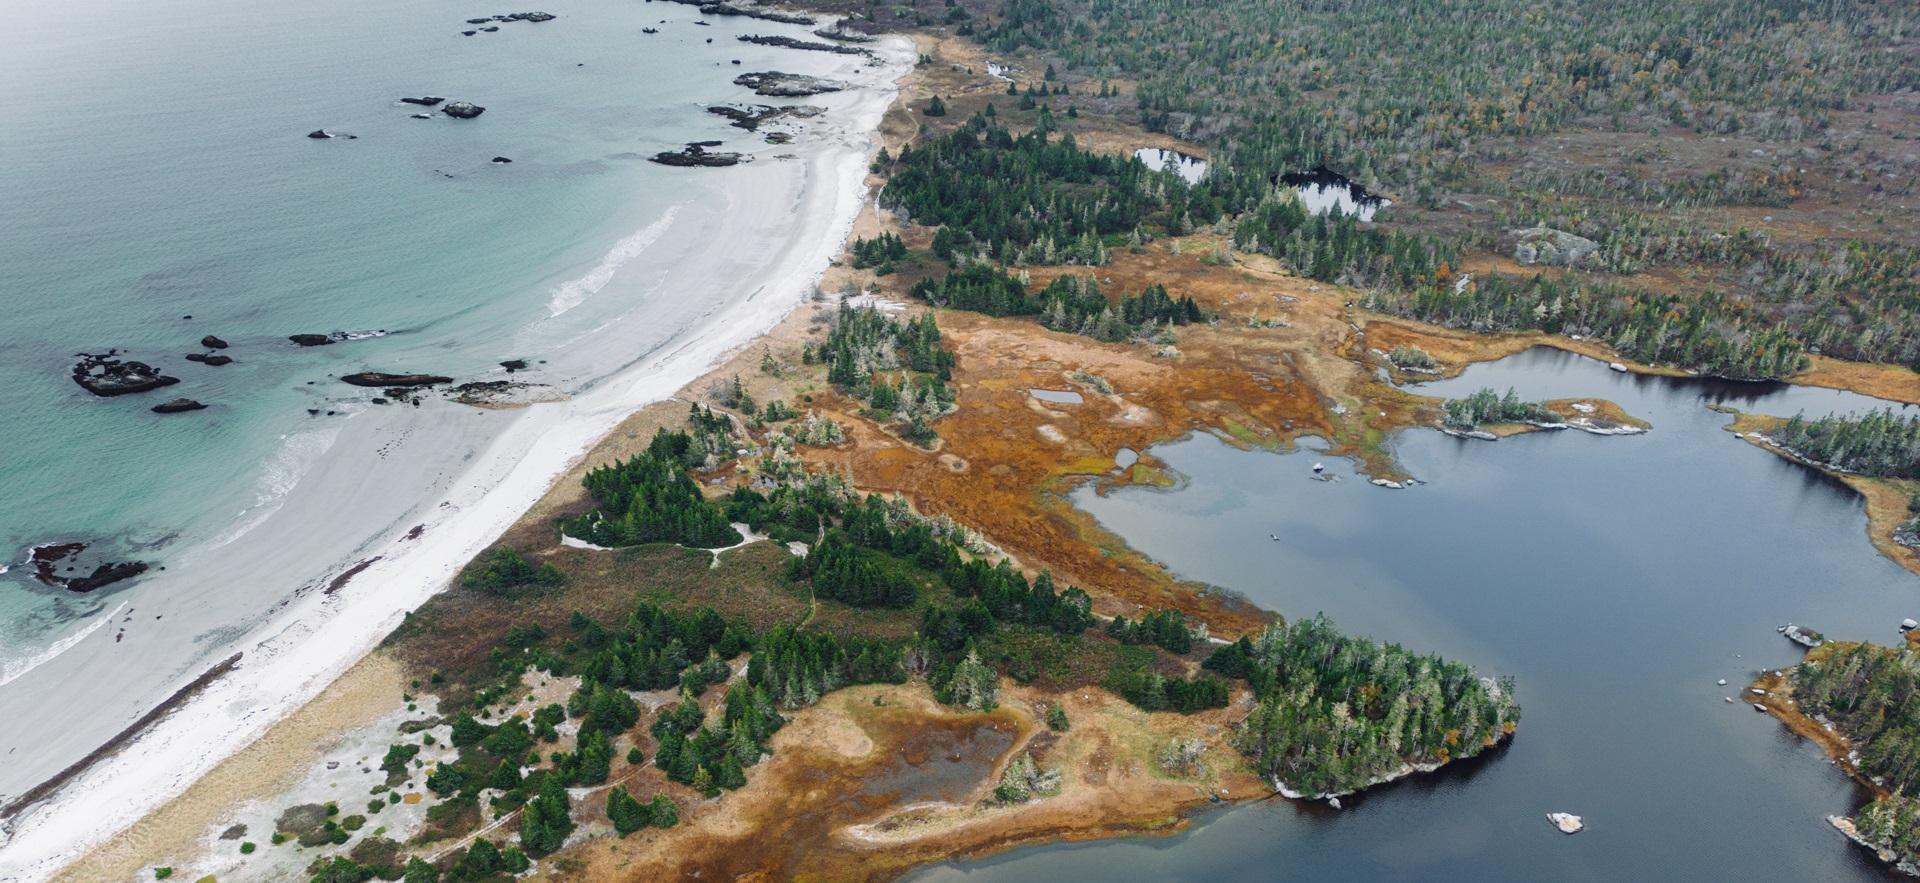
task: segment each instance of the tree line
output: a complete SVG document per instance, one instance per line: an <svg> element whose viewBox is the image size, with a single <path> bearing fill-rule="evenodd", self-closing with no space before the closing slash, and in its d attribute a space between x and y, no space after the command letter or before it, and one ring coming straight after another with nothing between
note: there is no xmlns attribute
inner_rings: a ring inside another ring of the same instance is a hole
<svg viewBox="0 0 1920 883"><path fill-rule="evenodd" d="M1808 459L1845 471L1874 477L1904 479L1920 479L1920 417L1899 415L1888 407L1856 415L1831 414L1810 420L1800 413L1790 419L1774 433L1774 440L1784 447Z"/></svg>

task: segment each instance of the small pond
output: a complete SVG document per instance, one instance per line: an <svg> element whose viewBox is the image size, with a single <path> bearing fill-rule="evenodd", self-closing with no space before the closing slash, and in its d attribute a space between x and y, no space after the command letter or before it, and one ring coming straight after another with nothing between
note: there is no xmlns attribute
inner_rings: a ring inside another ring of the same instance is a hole
<svg viewBox="0 0 1920 883"><path fill-rule="evenodd" d="M1160 148L1140 148L1135 151L1134 156L1150 169L1154 171L1173 171L1189 184L1197 184L1206 174L1208 167L1208 161L1182 152Z"/></svg>
<svg viewBox="0 0 1920 883"><path fill-rule="evenodd" d="M1032 396L1043 401L1056 404L1076 405L1083 403L1084 399L1080 393L1072 390L1055 390L1040 388L1033 388L1028 391Z"/></svg>
<svg viewBox="0 0 1920 883"><path fill-rule="evenodd" d="M1392 201L1372 193L1357 183L1323 166L1319 166L1309 171L1282 175L1279 182L1294 188L1304 207L1312 214L1324 214L1335 210L1364 222L1370 222L1379 210L1392 205Z"/></svg>

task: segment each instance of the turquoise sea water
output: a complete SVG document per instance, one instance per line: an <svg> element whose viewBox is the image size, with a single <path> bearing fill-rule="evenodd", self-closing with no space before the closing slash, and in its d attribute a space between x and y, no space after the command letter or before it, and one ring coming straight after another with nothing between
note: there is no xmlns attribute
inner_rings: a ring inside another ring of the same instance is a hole
<svg viewBox="0 0 1920 883"><path fill-rule="evenodd" d="M560 17L463 38L464 19L523 9L419 0L294 5L195 0L166 4L81 0L11 8L0 46L0 304L6 315L0 358L0 558L15 567L0 577L0 667L31 656L99 611L139 595L138 582L84 597L37 585L19 564L31 544L76 538L162 565L262 514L330 435L325 410L364 409L370 396L329 378L353 370L433 371L471 380L504 377L495 363L512 357L546 361L522 377L576 390L617 367L569 348L616 317L657 309L659 321L632 340L636 357L707 308L648 287L673 254L648 249L669 226L695 224L721 210L725 171L668 169L643 158L694 139L726 139L729 149L769 148L703 110L704 104L753 98L729 79L740 70L824 71L843 59L736 43L735 33L795 33L804 29L734 18L695 27L696 11L671 3L558 1L537 7ZM90 396L67 377L75 353L116 347L182 381L152 393L107 399ZM487 106L484 116L465 122L396 100L430 94ZM288 343L289 333L383 330L389 335L307 350ZM236 363L215 369L183 360L206 333L227 339ZM212 405L189 415L155 416L147 408L180 395ZM318 127L358 138L307 139Z"/></svg>

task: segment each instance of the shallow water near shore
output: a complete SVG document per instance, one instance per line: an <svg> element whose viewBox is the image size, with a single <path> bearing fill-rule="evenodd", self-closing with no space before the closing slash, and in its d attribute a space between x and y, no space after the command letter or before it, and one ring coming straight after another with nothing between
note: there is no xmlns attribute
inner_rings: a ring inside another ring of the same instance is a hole
<svg viewBox="0 0 1920 883"><path fill-rule="evenodd" d="M1437 396L1513 386L1528 400L1588 395L1612 400L1654 425L1649 435L1613 437L1551 431L1486 443L1412 429L1393 441L1402 464L1425 484L1399 491L1379 488L1308 446L1290 455L1234 449L1209 436L1164 445L1151 452L1190 479L1179 491L1077 492L1074 503L1183 576L1228 587L1292 618L1325 611L1343 628L1518 677L1523 718L1513 743L1484 757L1343 800L1345 810L1278 799L1202 814L1194 828L1176 837L1030 847L978 862L945 864L912 877L917 881L1170 879L1632 880L1637 879L1880 880L1889 872L1826 825L1823 815L1851 812L1865 796L1818 751L1738 699L1754 672L1797 662L1801 651L1774 631L1792 621L1841 639L1897 643L1901 618L1920 615L1920 582L1868 544L1862 503L1845 487L1734 438L1710 403L1784 416L1885 406L1863 396L1810 388L1627 376L1559 350L1536 349L1418 389ZM1555 810L1584 815L1587 830L1571 837L1552 829L1544 815ZM1308 479L1316 459L1343 477L1332 483Z"/></svg>
<svg viewBox="0 0 1920 883"><path fill-rule="evenodd" d="M736 339L777 321L850 213L872 120L884 99L871 88L892 77L867 59L737 43L736 34L803 34L808 28L730 17L695 27L696 9L671 3L571 2L542 7L559 18L461 37L465 18L519 9L454 8L424 0L284 8L205 0L162 8L111 0L17 10L0 42L0 79L17 87L0 104L0 269L11 321L0 351L0 442L9 452L0 476L0 557L17 563L28 544L76 538L167 569L81 597L39 585L22 566L0 575L0 711L14 721L0 747L0 804L81 757L250 634L306 606L333 618L364 602L411 596L387 545L425 524L403 548L435 547L431 569L457 565L438 544L484 542L511 518L488 492L508 484L528 502L560 460L514 471L556 435L575 446L640 402L668 394ZM429 397L419 408L384 404L335 378L357 370L428 372L469 380L506 380L503 359L529 361L513 379L555 386L575 401L505 412L468 408ZM774 146L704 110L710 103L763 101L730 81L741 71L775 69L841 78L866 87L809 99L830 112L800 124L794 144ZM73 354L115 346L182 382L145 395L93 398L67 378ZM342 656L297 674L317 678L351 657L352 642L377 640L383 613L346 636L305 621L263 638L264 651ZM731 169L671 169L644 157L707 138L756 157ZM461 121L396 99L426 94L487 106L481 118ZM234 364L212 368L183 360L206 334L226 339ZM269 695L221 707L250 728L278 713ZM288 334L388 331L323 347L294 347ZM164 417L147 409L177 395L208 402L208 410ZM329 584L355 563L387 557L342 588Z"/></svg>

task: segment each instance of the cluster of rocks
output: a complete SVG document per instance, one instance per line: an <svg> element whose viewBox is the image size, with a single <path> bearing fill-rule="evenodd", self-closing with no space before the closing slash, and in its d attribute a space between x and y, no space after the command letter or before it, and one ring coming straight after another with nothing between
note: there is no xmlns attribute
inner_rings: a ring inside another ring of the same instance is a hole
<svg viewBox="0 0 1920 883"><path fill-rule="evenodd" d="M763 124L787 117L800 118L810 118L823 113L825 109L814 105L715 105L707 108L707 112L730 119L732 126L750 131L756 131Z"/></svg>
<svg viewBox="0 0 1920 883"><path fill-rule="evenodd" d="M843 23L836 23L835 27L815 29L812 33L817 36L827 39L850 43L867 44L875 42L875 38L869 35L844 30L839 26Z"/></svg>
<svg viewBox="0 0 1920 883"><path fill-rule="evenodd" d="M744 8L724 2L710 2L710 0L671 0L682 5L696 6L702 14L724 16L737 16L788 24L812 26L816 23L812 17L794 13L783 13L765 10Z"/></svg>
<svg viewBox="0 0 1920 883"><path fill-rule="evenodd" d="M736 38L742 42L754 44L801 50L827 52L837 54L871 56L871 51L863 48L802 40L796 38L783 36L740 35Z"/></svg>
<svg viewBox="0 0 1920 883"><path fill-rule="evenodd" d="M711 152L706 148L720 145L718 141L692 142L679 151L666 151L656 154L650 158L652 162L670 166L687 167L723 167L732 166L749 159L739 152Z"/></svg>
<svg viewBox="0 0 1920 883"><path fill-rule="evenodd" d="M88 569L80 556L90 547L84 542L46 543L30 550L29 559L37 579L46 585L78 593L87 593L146 572L150 566L142 562L98 562ZM63 572L75 574L71 576L62 576Z"/></svg>
<svg viewBox="0 0 1920 883"><path fill-rule="evenodd" d="M460 384L447 392L447 399L468 406L493 409L525 407L533 404L566 400L568 396L558 388L545 384L501 380L497 381L479 381Z"/></svg>
<svg viewBox="0 0 1920 883"><path fill-rule="evenodd" d="M118 358L119 350L111 349L105 353L95 354L81 353L71 373L74 381L93 395L108 397L144 392L178 383L178 379L164 374L158 369L143 362Z"/></svg>
<svg viewBox="0 0 1920 883"><path fill-rule="evenodd" d="M470 37L482 32L490 33L499 31L499 23L509 23L519 21L538 23L549 21L558 17L550 13L537 11L495 15L468 19L465 23L476 27L461 31L462 35Z"/></svg>
<svg viewBox="0 0 1920 883"><path fill-rule="evenodd" d="M733 79L734 84L752 89L757 94L769 97L802 97L840 91L848 88L848 84L840 81L799 74L777 71L743 73Z"/></svg>

